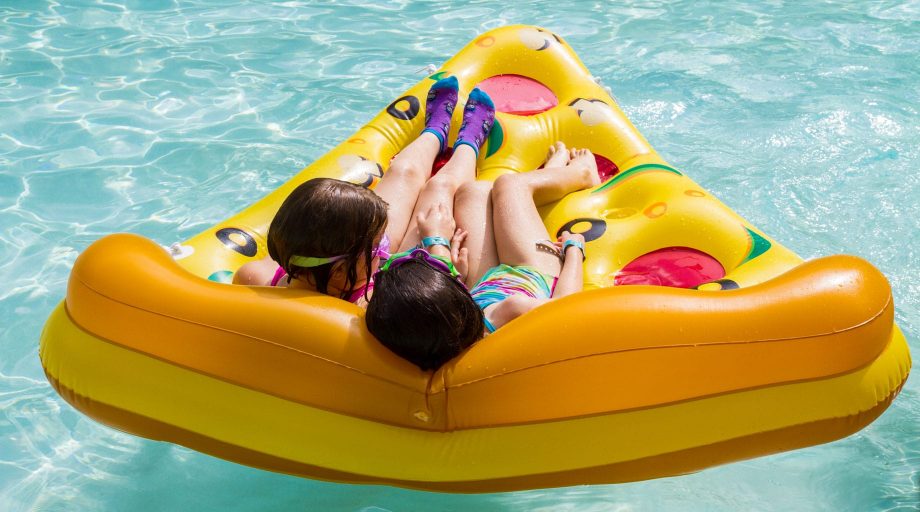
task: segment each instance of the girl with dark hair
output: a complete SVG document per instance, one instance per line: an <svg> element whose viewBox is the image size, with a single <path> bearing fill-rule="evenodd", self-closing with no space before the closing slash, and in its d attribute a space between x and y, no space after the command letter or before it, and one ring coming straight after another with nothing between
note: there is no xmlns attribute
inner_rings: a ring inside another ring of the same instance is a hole
<svg viewBox="0 0 920 512"><path fill-rule="evenodd" d="M475 179L478 151L494 120L494 107L486 94L475 88L470 94L463 116L464 120L450 160L428 181L435 158L444 150L452 114L458 98L459 86L456 77L448 77L435 83L429 91L426 103L426 126L421 135L396 155L374 191L346 182L324 178L310 180L300 185L285 199L271 223L267 239L269 257L242 266L234 276L234 284L298 287L316 291L365 305L373 285L370 279L382 258L386 258L389 248L418 243L417 229L412 221L415 208L426 208L433 201L442 201L447 193L452 197L459 186Z"/></svg>
<svg viewBox="0 0 920 512"><path fill-rule="evenodd" d="M463 269L467 251L460 247L466 235L462 230L456 232L454 220L449 209L444 204L436 204L418 215L418 225L423 247L411 249L391 256L375 275L375 294L370 300L365 318L369 330L384 345L396 354L426 370L436 369L482 336L483 314L472 299L455 264ZM446 235L456 233L448 243Z"/></svg>
<svg viewBox="0 0 920 512"><path fill-rule="evenodd" d="M584 237L565 231L557 242L552 242L536 208L557 201L569 193L599 185L595 159L589 150L567 150L560 141L552 147L544 168L529 172L503 175L492 185L486 182L471 182L463 185L456 194L454 214L459 231L450 244L443 236L454 231L454 220L446 218L447 208L436 204L418 216L419 228L430 251L419 249L391 257L376 275L377 289L368 306L366 321L369 329L386 347L425 370L434 370L488 333L546 302L581 290L583 285Z"/></svg>

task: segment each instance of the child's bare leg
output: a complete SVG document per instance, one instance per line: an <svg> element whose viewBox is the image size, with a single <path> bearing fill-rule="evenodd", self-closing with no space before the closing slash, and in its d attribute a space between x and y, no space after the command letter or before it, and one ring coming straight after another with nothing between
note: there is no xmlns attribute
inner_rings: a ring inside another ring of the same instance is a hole
<svg viewBox="0 0 920 512"><path fill-rule="evenodd" d="M454 215L458 228L466 232L467 236L464 245L467 250L468 269L465 281L468 287L472 288L488 270L500 263L497 250L493 225L493 212L491 194L494 184L486 181L476 181L462 185L455 198ZM563 167L569 159L565 144L558 143L551 147L547 159L547 165L554 167Z"/></svg>
<svg viewBox="0 0 920 512"><path fill-rule="evenodd" d="M467 234L463 246L467 252L467 269L464 278L467 288L472 288L490 268L495 266L499 263L492 223L492 214L491 197L492 183L487 181L474 181L462 185L456 194L454 206L454 216L458 229L464 230Z"/></svg>
<svg viewBox="0 0 920 512"><path fill-rule="evenodd" d="M558 275L562 267L558 257L550 252L537 250L536 241L550 238L536 205L546 204L560 199L569 193L596 185L598 180L594 157L589 150L578 150L564 167L554 167L557 163L552 156L545 168L525 173L504 175L497 179L492 194L494 229L500 262L510 265L524 265L533 266L545 274ZM565 151L563 146L557 149L556 154Z"/></svg>
<svg viewBox="0 0 920 512"><path fill-rule="evenodd" d="M400 251L407 250L420 242L416 219L418 213L427 211L432 205L442 204L453 210L454 196L461 185L474 181L476 176L476 165L479 148L484 142L494 121L494 104L487 94L479 89L474 89L470 94L464 109L463 122L450 160L425 186L419 197L405 234L399 247ZM443 126L442 132L449 127Z"/></svg>
<svg viewBox="0 0 920 512"><path fill-rule="evenodd" d="M470 146L459 146L439 172L426 183L410 216L407 228L399 246L399 251L405 251L415 246L421 241L418 234L417 217L418 213L427 211L432 205L442 204L452 209L456 192L465 183L474 181L476 176L476 165L477 157L475 152Z"/></svg>
<svg viewBox="0 0 920 512"><path fill-rule="evenodd" d="M388 221L386 233L393 247L399 246L412 216L416 201L430 175L434 161L440 150L441 143L437 136L429 132L424 132L395 156L387 171L373 191L388 203Z"/></svg>
<svg viewBox="0 0 920 512"><path fill-rule="evenodd" d="M419 137L396 155L375 191L389 204L387 234L391 241L392 247L399 247L412 217L417 200L430 175L435 158L444 149L451 118L458 98L459 86L456 77L448 77L438 81L430 87L426 100L425 128Z"/></svg>

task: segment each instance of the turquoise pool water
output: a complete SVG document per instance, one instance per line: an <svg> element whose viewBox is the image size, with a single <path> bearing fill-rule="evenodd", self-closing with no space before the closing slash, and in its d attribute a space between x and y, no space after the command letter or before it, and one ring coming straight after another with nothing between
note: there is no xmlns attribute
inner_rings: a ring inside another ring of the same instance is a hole
<svg viewBox="0 0 920 512"><path fill-rule="evenodd" d="M899 322L916 354L920 353L920 127L920 4L916 2L655 2L563 3L539 0L517 6L511 2L338 3L336 7L262 0L235 7L207 1L101 1L0 2L0 342L0 510L618 510L916 510L920 505L920 387L915 376L883 417L858 434L835 443L710 469L688 476L629 484L467 496L316 482L242 467L178 447L118 433L80 415L56 395L44 378L37 356L38 336L45 319L64 294L69 270L77 254L95 239L118 230L139 233L165 244L185 239L250 204L340 142L421 77L421 67L441 63L484 30L511 23L539 24L566 38L592 72L610 86L624 110L661 154L761 229L805 257L850 252L872 261L892 280Z"/></svg>

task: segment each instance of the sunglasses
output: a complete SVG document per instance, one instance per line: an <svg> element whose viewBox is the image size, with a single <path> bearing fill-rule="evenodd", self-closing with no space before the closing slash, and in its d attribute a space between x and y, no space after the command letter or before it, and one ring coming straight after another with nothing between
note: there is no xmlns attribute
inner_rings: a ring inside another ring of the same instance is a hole
<svg viewBox="0 0 920 512"><path fill-rule="evenodd" d="M308 268L315 267L341 260L349 255L343 255L328 257L309 257L294 255L289 258L289 264L301 267ZM381 239L378 245L372 249L372 258L388 259L390 256L389 252L390 248L390 241L385 233Z"/></svg>
<svg viewBox="0 0 920 512"><path fill-rule="evenodd" d="M434 269L450 274L454 278L460 279L461 275L457 270L449 258L433 255L423 248L415 248L408 251L395 254L389 257L384 264L380 267L379 272L384 272L392 268L414 259L423 261Z"/></svg>

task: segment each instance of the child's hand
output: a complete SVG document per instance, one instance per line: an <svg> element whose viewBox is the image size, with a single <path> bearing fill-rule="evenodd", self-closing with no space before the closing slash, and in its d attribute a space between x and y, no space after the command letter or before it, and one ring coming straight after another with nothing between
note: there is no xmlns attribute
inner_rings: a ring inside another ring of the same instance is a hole
<svg viewBox="0 0 920 512"><path fill-rule="evenodd" d="M583 243L585 242L584 235L576 233L572 233L568 231L564 231L558 239L560 244L564 244L568 240L574 240Z"/></svg>
<svg viewBox="0 0 920 512"><path fill-rule="evenodd" d="M462 276L466 277L468 273L468 268L469 264L468 259L468 249L462 246L468 236L468 232L458 227L450 241L451 245L451 259L457 270Z"/></svg>
<svg viewBox="0 0 920 512"><path fill-rule="evenodd" d="M451 235L455 230L455 222L452 216L452 213L448 207L440 203L432 205L426 212L419 212L417 217L419 233L421 238L440 236L445 238Z"/></svg>
<svg viewBox="0 0 920 512"><path fill-rule="evenodd" d="M584 246L585 240L582 234L571 233L571 232L565 230L559 238L559 242L556 243L561 251L566 240L573 240L579 242ZM579 253L580 258L577 258L579 262L583 260L584 253L576 247L572 247L570 246L563 254L564 259L572 251Z"/></svg>

